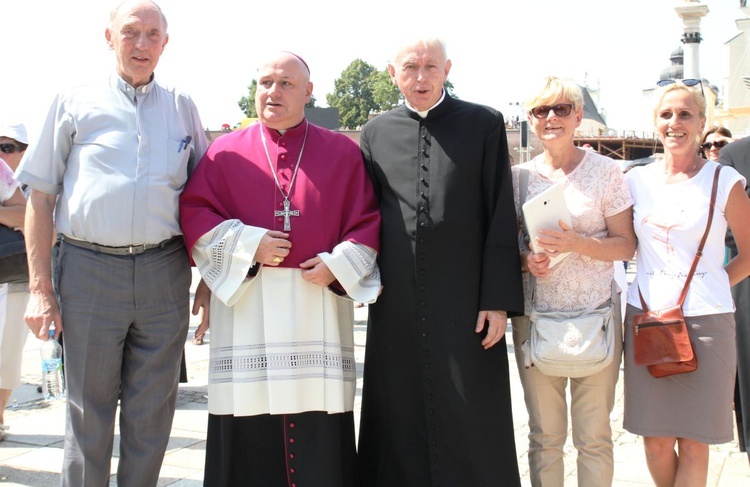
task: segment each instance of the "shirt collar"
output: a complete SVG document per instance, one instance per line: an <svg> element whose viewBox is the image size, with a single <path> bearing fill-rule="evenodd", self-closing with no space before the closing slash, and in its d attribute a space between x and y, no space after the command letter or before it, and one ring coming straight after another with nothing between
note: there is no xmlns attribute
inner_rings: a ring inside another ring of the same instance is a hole
<svg viewBox="0 0 750 487"><path fill-rule="evenodd" d="M260 122L262 128L266 134L272 141L277 142L283 137L287 140L303 136L306 130L306 127L309 122L304 117L302 122L296 126L285 130L283 135L276 130L268 127Z"/></svg>
<svg viewBox="0 0 750 487"><path fill-rule="evenodd" d="M136 88L133 87L123 79L116 73L111 76L111 85L126 94L129 98L133 99L137 96L142 96L148 94L152 89L154 85L154 81L155 77L153 72L149 81L149 82Z"/></svg>
<svg viewBox="0 0 750 487"><path fill-rule="evenodd" d="M422 111L417 110L411 106L408 102L409 101L405 102L405 106L410 110L418 114L422 118L426 118L430 110L431 110L438 106L444 99L446 94L443 88L440 99L431 107L428 110Z"/></svg>

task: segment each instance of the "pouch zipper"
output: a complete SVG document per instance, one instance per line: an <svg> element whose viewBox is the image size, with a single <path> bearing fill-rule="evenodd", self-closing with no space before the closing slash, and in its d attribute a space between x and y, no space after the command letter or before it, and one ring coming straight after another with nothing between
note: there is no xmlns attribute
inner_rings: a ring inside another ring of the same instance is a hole
<svg viewBox="0 0 750 487"><path fill-rule="evenodd" d="M634 330L635 335L639 335L639 328L647 328L661 326L666 326L670 325L679 324L682 320L670 320L672 321L658 322L648 323L639 325L635 325Z"/></svg>

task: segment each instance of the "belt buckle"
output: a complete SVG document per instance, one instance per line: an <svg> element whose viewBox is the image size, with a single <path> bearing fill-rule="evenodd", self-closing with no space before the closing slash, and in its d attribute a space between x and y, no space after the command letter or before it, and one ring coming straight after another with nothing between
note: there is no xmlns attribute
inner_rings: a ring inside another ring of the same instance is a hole
<svg viewBox="0 0 750 487"><path fill-rule="evenodd" d="M145 252L146 248L146 244L140 244L138 245L132 245L128 246L128 254L130 255L139 254Z"/></svg>

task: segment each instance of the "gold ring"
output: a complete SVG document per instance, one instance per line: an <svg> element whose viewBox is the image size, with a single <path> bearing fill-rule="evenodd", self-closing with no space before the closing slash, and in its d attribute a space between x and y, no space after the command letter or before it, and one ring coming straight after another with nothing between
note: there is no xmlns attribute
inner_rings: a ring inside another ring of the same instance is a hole
<svg viewBox="0 0 750 487"><path fill-rule="evenodd" d="M272 260L272 262L277 263L278 263L282 262L283 258L279 256L275 256Z"/></svg>

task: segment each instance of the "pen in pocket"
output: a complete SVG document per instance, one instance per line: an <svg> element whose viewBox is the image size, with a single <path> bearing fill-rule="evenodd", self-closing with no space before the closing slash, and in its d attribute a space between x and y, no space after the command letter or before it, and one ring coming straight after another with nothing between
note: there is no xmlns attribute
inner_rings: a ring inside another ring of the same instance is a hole
<svg viewBox="0 0 750 487"><path fill-rule="evenodd" d="M184 148L188 147L192 139L191 135L187 135L184 139L181 140L179 145L178 148L178 154Z"/></svg>

